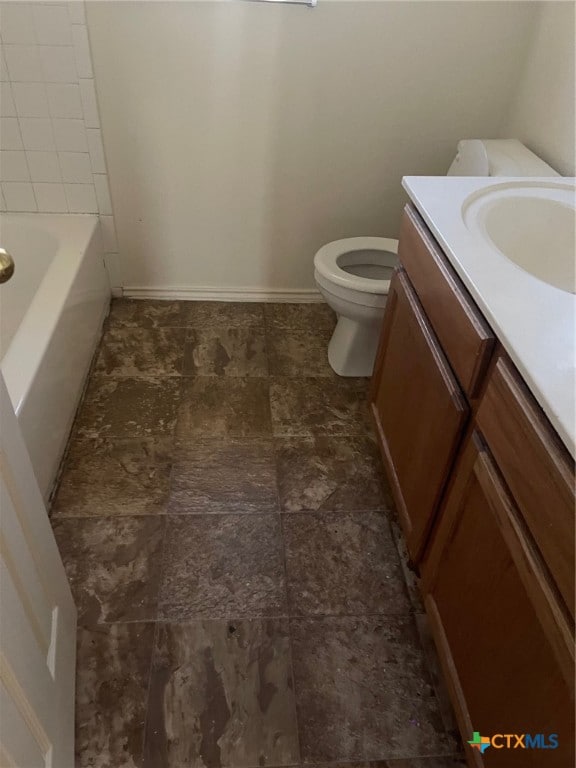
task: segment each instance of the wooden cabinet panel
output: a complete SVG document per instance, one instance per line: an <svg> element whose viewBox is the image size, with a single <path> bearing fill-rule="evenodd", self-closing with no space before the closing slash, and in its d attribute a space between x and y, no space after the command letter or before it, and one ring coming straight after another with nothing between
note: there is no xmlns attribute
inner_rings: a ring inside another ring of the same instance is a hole
<svg viewBox="0 0 576 768"><path fill-rule="evenodd" d="M441 349L404 272L400 270L393 276L373 380L371 402L384 460L411 557L415 564L420 559L442 492L467 420L469 409Z"/></svg>
<svg viewBox="0 0 576 768"><path fill-rule="evenodd" d="M488 748L483 759L477 751L467 749L470 765L520 768L565 767L574 765L574 736L573 719L574 693L574 650L572 634L561 604L511 497L492 460L476 435L468 441L457 467L438 525L431 549L423 567L423 586L427 610L464 739L471 738L474 730L486 736L498 734L559 734L559 747L553 750Z"/></svg>
<svg viewBox="0 0 576 768"><path fill-rule="evenodd" d="M494 335L419 215L412 206L406 206L402 222L399 246L399 257L403 267L406 271L430 322L462 387L470 398L476 398L495 345Z"/></svg>
<svg viewBox="0 0 576 768"><path fill-rule="evenodd" d="M531 394L507 358L501 355L493 369L477 415L479 427L518 506L561 591L567 607L574 616L574 577L575 495L573 462Z"/></svg>

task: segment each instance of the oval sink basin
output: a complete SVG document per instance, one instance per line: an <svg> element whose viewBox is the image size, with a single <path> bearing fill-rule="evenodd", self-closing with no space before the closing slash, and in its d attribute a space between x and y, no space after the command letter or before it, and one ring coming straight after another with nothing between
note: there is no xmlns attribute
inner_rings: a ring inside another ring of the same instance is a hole
<svg viewBox="0 0 576 768"><path fill-rule="evenodd" d="M573 191L568 187L551 186L536 187L511 185L507 188L488 193L469 202L464 208L464 218L468 228L479 233L504 256L540 280L564 291L576 293L576 214Z"/></svg>

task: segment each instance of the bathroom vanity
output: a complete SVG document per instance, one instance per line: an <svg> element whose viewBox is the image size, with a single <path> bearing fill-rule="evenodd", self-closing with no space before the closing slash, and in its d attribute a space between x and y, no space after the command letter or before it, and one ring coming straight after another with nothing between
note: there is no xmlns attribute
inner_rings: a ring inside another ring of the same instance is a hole
<svg viewBox="0 0 576 768"><path fill-rule="evenodd" d="M400 235L399 262L388 299L372 383L370 399L383 459L412 562L420 574L424 601L464 743L476 731L485 736L500 734L543 734L541 745L558 733L558 748L491 748L484 754L465 746L470 766L566 767L574 764L574 535L575 531L574 420L574 294L546 284L511 262L474 230L476 219L453 226L439 190L475 203L491 181L406 179L404 184L413 202L405 208ZM532 195L525 179L521 189Z"/></svg>

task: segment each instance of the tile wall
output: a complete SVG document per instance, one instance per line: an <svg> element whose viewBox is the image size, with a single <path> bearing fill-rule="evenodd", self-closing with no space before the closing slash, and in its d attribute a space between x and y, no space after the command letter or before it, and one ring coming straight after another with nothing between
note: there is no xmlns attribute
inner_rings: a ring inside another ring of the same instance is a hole
<svg viewBox="0 0 576 768"><path fill-rule="evenodd" d="M67 2L12 2L0 2L0 58L1 80L0 109L0 208L10 212L76 213L100 214L107 265L113 282L117 284L117 244L102 139L83 0Z"/></svg>

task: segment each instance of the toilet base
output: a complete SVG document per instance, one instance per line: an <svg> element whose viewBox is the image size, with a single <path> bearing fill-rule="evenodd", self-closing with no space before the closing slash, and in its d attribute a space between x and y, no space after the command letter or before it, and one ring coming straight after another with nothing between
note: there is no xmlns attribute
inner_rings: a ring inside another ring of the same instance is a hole
<svg viewBox="0 0 576 768"><path fill-rule="evenodd" d="M333 370L339 375L345 377L368 377L372 375L379 339L381 324L381 318L374 322L361 322L339 315L337 324L328 346L328 361Z"/></svg>

